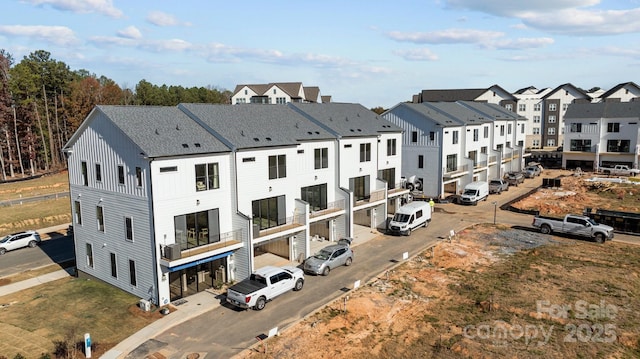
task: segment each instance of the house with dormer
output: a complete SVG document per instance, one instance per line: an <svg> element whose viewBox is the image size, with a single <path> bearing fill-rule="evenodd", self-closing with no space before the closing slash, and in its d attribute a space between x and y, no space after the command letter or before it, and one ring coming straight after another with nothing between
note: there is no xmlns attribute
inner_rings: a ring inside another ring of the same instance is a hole
<svg viewBox="0 0 640 359"><path fill-rule="evenodd" d="M300 82L283 82L281 83L257 84L246 84L236 85L231 100L233 104L245 104L249 103L270 104L303 103L323 103L330 97L322 95L319 87L315 86L305 86Z"/></svg>

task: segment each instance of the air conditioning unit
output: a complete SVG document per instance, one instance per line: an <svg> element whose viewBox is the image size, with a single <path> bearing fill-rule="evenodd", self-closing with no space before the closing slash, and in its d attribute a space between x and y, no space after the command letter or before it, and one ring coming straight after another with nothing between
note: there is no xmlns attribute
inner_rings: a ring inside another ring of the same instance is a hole
<svg viewBox="0 0 640 359"><path fill-rule="evenodd" d="M181 253L180 244L172 244L170 245L169 245L164 248L165 254L165 258L169 259L170 260L176 260L181 258Z"/></svg>
<svg viewBox="0 0 640 359"><path fill-rule="evenodd" d="M151 310L151 304L148 300L142 299L139 302L139 306L143 311L148 312Z"/></svg>

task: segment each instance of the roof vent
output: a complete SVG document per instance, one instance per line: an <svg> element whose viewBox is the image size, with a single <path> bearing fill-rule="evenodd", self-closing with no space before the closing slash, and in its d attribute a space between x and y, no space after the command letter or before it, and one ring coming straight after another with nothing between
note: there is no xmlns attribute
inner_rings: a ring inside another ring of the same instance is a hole
<svg viewBox="0 0 640 359"><path fill-rule="evenodd" d="M259 142L259 138L256 137L255 139L254 137L254 141Z"/></svg>
<svg viewBox="0 0 640 359"><path fill-rule="evenodd" d="M241 130L241 136L243 136L244 138L245 135L243 130Z"/></svg>
<svg viewBox="0 0 640 359"><path fill-rule="evenodd" d="M268 141L269 141L273 140L269 137L266 137L267 142Z"/></svg>
<svg viewBox="0 0 640 359"><path fill-rule="evenodd" d="M320 134L319 131L314 131L316 132L314 133L319 135Z"/></svg>
<svg viewBox="0 0 640 359"><path fill-rule="evenodd" d="M189 147L188 144L184 143L182 145L183 148L188 148Z"/></svg>
<svg viewBox="0 0 640 359"><path fill-rule="evenodd" d="M345 116L345 121L349 122L347 121L349 121L347 116L346 118Z"/></svg>
<svg viewBox="0 0 640 359"><path fill-rule="evenodd" d="M298 128L299 128L299 124L300 123L296 122L295 127Z"/></svg>
<svg viewBox="0 0 640 359"><path fill-rule="evenodd" d="M201 144L200 143L196 143L194 144L196 148L200 148L201 146Z"/></svg>
<svg viewBox="0 0 640 359"><path fill-rule="evenodd" d="M329 116L329 121L333 121L331 116L330 118Z"/></svg>
<svg viewBox="0 0 640 359"><path fill-rule="evenodd" d="M180 129L179 125L176 125L176 130L178 130L179 132Z"/></svg>
<svg viewBox="0 0 640 359"><path fill-rule="evenodd" d="M159 131L157 128L155 131L156 136L157 135L159 135Z"/></svg>

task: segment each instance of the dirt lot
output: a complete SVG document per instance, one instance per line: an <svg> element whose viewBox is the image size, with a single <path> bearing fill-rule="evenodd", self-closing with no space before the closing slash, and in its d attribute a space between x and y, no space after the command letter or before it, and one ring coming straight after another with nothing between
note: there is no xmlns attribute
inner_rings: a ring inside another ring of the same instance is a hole
<svg viewBox="0 0 640 359"><path fill-rule="evenodd" d="M430 357L447 358L543 357L626 358L640 356L640 247L613 242L603 245L492 225L480 225L458 233L456 240L439 244L432 255L430 251L411 259L354 292L350 293L254 349L243 353L240 358L420 358ZM562 177L562 188L542 190L514 205L519 208L540 210L543 214L558 215L582 212L585 206L639 212L640 186L588 182L582 177Z"/></svg>

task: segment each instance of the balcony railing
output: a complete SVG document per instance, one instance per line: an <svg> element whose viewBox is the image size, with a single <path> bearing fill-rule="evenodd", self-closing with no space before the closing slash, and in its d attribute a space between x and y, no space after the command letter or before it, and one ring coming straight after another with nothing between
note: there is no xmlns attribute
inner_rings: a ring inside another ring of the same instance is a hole
<svg viewBox="0 0 640 359"><path fill-rule="evenodd" d="M229 246L236 245L242 242L242 229L223 233L216 235L209 235L209 242L201 245L188 248L188 243L185 241L180 241L177 243L180 248L181 258L184 258L212 251ZM163 252L163 258L170 260L169 258L165 257Z"/></svg>
<svg viewBox="0 0 640 359"><path fill-rule="evenodd" d="M316 217L324 215L330 213L339 211L345 209L345 201L346 200L342 199L337 201L327 203L327 208L323 209L316 210L312 210L310 214L310 217Z"/></svg>
<svg viewBox="0 0 640 359"><path fill-rule="evenodd" d="M452 177L458 174L464 173L469 171L469 166L467 165L463 165L455 168L450 168L448 166L445 170L444 176L447 177Z"/></svg>
<svg viewBox="0 0 640 359"><path fill-rule="evenodd" d="M354 206L360 205L366 203L370 203L380 201L385 199L385 189L379 189L371 192L369 196L365 198L359 199L354 198Z"/></svg>
<svg viewBox="0 0 640 359"><path fill-rule="evenodd" d="M267 236L272 234L286 231L294 228L301 227L305 225L305 215L296 215L289 217L278 219L277 225L273 225L269 228L261 229L259 228L259 224L255 222L261 220L266 222L262 224L267 224L268 220L266 219L254 218L254 228L253 237L256 238Z"/></svg>
<svg viewBox="0 0 640 359"><path fill-rule="evenodd" d="M489 156L489 158L488 162L491 163L495 163L497 160L497 156L493 155L494 156Z"/></svg>

